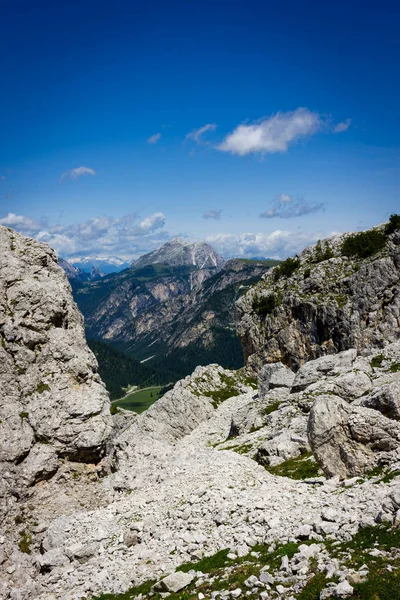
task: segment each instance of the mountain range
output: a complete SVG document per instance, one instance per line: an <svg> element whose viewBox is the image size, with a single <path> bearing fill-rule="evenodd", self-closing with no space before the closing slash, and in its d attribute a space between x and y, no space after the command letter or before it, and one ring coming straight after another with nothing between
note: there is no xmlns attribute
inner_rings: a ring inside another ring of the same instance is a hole
<svg viewBox="0 0 400 600"><path fill-rule="evenodd" d="M90 281L67 271L73 289L74 297L85 318L87 338L113 344L116 349L125 352L153 369L174 372L177 378L188 374L199 364L218 362L224 367L238 368L244 365L241 346L235 330L235 301L277 261L234 259L226 261L207 243L189 243L177 238L134 261L131 268ZM101 365L101 354L98 358Z"/></svg>

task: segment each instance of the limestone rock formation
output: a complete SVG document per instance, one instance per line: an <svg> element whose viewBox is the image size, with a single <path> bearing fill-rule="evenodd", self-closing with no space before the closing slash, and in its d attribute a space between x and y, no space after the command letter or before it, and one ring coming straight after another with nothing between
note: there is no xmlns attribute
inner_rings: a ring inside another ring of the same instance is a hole
<svg viewBox="0 0 400 600"><path fill-rule="evenodd" d="M400 345L398 342L387 346L380 354L371 355L369 362L361 357L357 358L355 352L350 350L334 356L320 358L301 367L294 382L294 389L304 389L315 396L308 423L308 434L311 447L317 459L327 476L351 477L363 474L378 464L389 464L398 460L400 456L400 429L399 416L400 394ZM326 366L330 363L329 373L333 375L332 380L325 374L317 382L313 374L321 373L321 364Z"/></svg>
<svg viewBox="0 0 400 600"><path fill-rule="evenodd" d="M237 329L248 365L258 372L264 363L282 362L296 371L305 361L353 348L381 347L400 338L400 230L386 235L386 242L380 250L366 258L345 255L341 247L349 234L334 237L307 248L295 259L289 259L283 265L270 271L237 302ZM375 229L379 233L383 232L383 225Z"/></svg>
<svg viewBox="0 0 400 600"><path fill-rule="evenodd" d="M104 454L105 444L112 428L108 395L97 373L97 363L85 340L82 317L73 301L69 284L63 270L58 266L55 254L48 246L24 237L5 227L0 227L0 477L3 495L11 488L17 494L22 493L25 486L50 477L56 472L63 459L85 462L98 462Z"/></svg>

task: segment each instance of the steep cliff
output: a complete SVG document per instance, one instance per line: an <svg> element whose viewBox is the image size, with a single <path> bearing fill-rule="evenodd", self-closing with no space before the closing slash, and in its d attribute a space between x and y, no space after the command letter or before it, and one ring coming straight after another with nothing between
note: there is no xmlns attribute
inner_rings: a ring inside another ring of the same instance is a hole
<svg viewBox="0 0 400 600"><path fill-rule="evenodd" d="M258 370L264 363L281 361L295 370L305 361L351 348L381 347L400 338L400 235L398 217L394 216L389 224L381 226L367 232L337 236L307 248L297 257L286 261L268 273L237 302L238 319L237 330L243 346L246 360L251 368Z"/></svg>
<svg viewBox="0 0 400 600"><path fill-rule="evenodd" d="M97 373L97 363L85 340L82 317L72 299L71 290L64 271L58 266L55 254L48 246L24 237L5 227L0 227L0 476L3 495L8 489L33 484L54 474L64 459L82 462L97 462L102 458L111 427L110 405L108 395Z"/></svg>

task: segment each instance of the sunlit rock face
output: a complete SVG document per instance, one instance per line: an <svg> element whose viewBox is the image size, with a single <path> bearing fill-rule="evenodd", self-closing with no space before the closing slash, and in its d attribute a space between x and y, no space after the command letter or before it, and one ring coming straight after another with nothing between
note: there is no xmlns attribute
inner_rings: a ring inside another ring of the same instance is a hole
<svg viewBox="0 0 400 600"><path fill-rule="evenodd" d="M111 425L108 394L97 373L97 363L85 340L82 317L73 300L65 272L58 266L56 254L46 245L25 237L5 227L0 227L0 477L4 488L33 484L50 477L57 471L62 460L68 459L80 462L98 462L103 456Z"/></svg>

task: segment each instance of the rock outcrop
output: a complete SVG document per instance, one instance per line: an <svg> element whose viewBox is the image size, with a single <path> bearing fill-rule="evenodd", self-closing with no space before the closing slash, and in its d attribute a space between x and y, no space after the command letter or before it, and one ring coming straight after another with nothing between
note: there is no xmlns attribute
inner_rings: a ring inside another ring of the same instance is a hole
<svg viewBox="0 0 400 600"><path fill-rule="evenodd" d="M25 487L54 475L63 460L67 459L80 462L95 463L102 459L111 428L110 406L107 392L97 373L97 363L85 340L82 317L73 301L69 284L63 270L58 266L55 254L48 246L24 237L5 227L0 227L0 477L3 496L10 490L17 495L22 494Z"/></svg>
<svg viewBox="0 0 400 600"><path fill-rule="evenodd" d="M381 347L400 338L400 230L386 235L386 242L377 252L366 258L345 255L342 243L348 238L348 234L334 237L307 248L295 259L291 259L267 273L248 293L237 302L237 330L242 343L248 365L257 371L267 362L281 362L296 370L306 361L352 348ZM383 236L383 226L373 229Z"/></svg>

